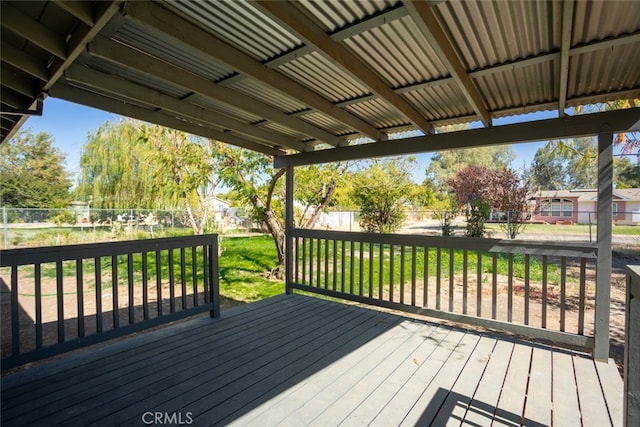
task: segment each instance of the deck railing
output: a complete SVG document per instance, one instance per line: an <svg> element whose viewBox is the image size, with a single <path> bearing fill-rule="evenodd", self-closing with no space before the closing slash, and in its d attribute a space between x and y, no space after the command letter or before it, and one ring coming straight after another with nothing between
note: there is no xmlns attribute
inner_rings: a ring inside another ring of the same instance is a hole
<svg viewBox="0 0 640 427"><path fill-rule="evenodd" d="M625 344L624 367L624 426L635 426L640 425L640 266L627 266L627 284L625 320Z"/></svg>
<svg viewBox="0 0 640 427"><path fill-rule="evenodd" d="M218 270L218 243L216 235L206 235L75 245L16 249L0 251L0 279L2 286L2 370L25 363L209 310L212 317L219 317Z"/></svg>
<svg viewBox="0 0 640 427"><path fill-rule="evenodd" d="M297 289L440 318L451 321L471 324L593 349L594 341L595 269L596 248L594 244L563 244L489 239L457 238L410 235L359 233L301 229L293 229L291 233L294 251L291 279L287 289Z"/></svg>

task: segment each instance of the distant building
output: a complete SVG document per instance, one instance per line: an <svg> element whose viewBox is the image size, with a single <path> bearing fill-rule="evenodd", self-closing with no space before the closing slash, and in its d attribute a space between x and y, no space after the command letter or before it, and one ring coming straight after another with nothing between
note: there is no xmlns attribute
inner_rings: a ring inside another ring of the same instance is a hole
<svg viewBox="0 0 640 427"><path fill-rule="evenodd" d="M533 211L531 217L532 221L551 223L565 222L570 223L597 223L597 190L591 189L577 190L553 190L539 191L532 194L531 198ZM614 189L612 206L613 222L617 224L640 225L640 187L631 189Z"/></svg>
<svg viewBox="0 0 640 427"><path fill-rule="evenodd" d="M216 223L220 224L224 224L226 216L228 219L229 213L230 203L226 201L215 196L213 196L206 199L209 206L213 211L213 218Z"/></svg>

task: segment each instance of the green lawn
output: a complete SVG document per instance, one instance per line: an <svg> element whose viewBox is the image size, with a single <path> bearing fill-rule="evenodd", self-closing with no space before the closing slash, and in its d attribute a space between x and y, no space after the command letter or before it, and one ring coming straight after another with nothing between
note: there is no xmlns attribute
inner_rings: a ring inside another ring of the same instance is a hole
<svg viewBox="0 0 640 427"><path fill-rule="evenodd" d="M402 265L403 257L399 246L393 246L393 257L390 245L384 245L382 253L383 258L381 267L380 245L374 243L372 255L368 243L362 244L362 258L360 254L360 243L353 243L353 253L350 242L338 242L336 247L337 251L336 264L333 264L333 242L326 249L324 241L313 241L313 249L307 239L306 248L298 247L298 258L297 277L301 282L304 276L306 283L310 280L314 287L318 285L318 273L317 256L319 251L321 256L320 275L320 286L333 287L334 281L337 289L343 289L347 292L354 292L362 283L366 288L371 281L374 287L378 286L382 273L382 283L386 285L391 282L391 266L393 262L393 283L400 284L403 275L405 284L410 281L414 270L419 283L426 273L431 279L439 275L441 279L447 279L452 275L461 275L464 271L464 251L443 249L439 252L434 248L429 249L425 263L425 251L422 247L415 250L415 266L413 260L412 248L405 248L404 257L404 269ZM527 276L526 267L528 263L528 277L533 282L541 282L546 269L541 257L514 254L511 258L506 254L482 253L480 274L483 282L489 282L494 273L500 276L508 276L511 272L514 278L523 279ZM556 261L550 257L546 266L548 284L560 284L562 271ZM467 251L467 277L476 277L478 273L478 253L474 251ZM326 271L324 265L325 254L328 254L329 266ZM566 281L577 284L577 278L569 276ZM313 266L308 260L313 257ZM441 268L438 275L438 264Z"/></svg>
<svg viewBox="0 0 640 427"><path fill-rule="evenodd" d="M221 255L219 259L220 291L224 304L231 305L255 301L279 294L284 292L284 281L270 279L268 273L278 264L276 248L271 236L237 237L223 236L220 242L221 248ZM95 263L93 259L83 260L83 273L86 292L95 292ZM116 260L118 267L118 282L120 286L127 286L128 276L128 256L118 256ZM134 254L132 258L132 272L136 283L142 283L142 254ZM151 281L155 280L156 262L154 253L149 253L146 260L148 273ZM76 261L66 261L62 263L64 277L76 277ZM42 264L41 277L50 279L56 277L55 263ZM180 258L180 250L175 250L173 254L174 262L174 275L177 283L181 283ZM101 270L106 273L112 271L112 257L101 257ZM187 261L185 279L187 288L191 289L193 281L192 269ZM169 274L166 259L167 253L163 250L162 277L167 278ZM112 288L111 278L102 281L102 289ZM202 265L202 252L200 248L197 252L198 265ZM202 272L200 272L196 281L201 287L203 282ZM35 273L32 269L27 269L27 277L33 277ZM6 268L0 272L8 277L10 269ZM187 260L191 257L190 249L186 249ZM32 236L38 235L35 231ZM70 231L76 235L75 230Z"/></svg>
<svg viewBox="0 0 640 427"><path fill-rule="evenodd" d="M220 278L220 294L231 303L239 303L255 301L279 294L284 293L284 282L280 280L273 280L268 278L268 273L278 265L277 251L273 239L269 234L265 236L239 237L222 237L221 244L222 251L219 262Z"/></svg>

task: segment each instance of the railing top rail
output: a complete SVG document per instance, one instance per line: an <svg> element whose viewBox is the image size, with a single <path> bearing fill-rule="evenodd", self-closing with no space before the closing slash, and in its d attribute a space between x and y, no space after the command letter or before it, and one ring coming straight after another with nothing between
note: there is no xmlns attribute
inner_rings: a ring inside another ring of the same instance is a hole
<svg viewBox="0 0 640 427"><path fill-rule="evenodd" d="M556 242L548 242L498 239L418 235L350 232L309 229L294 229L290 232L292 237L299 237L329 239L368 243L389 244L448 249L462 249L488 252L522 254L593 258L597 258L597 247L596 243Z"/></svg>
<svg viewBox="0 0 640 427"><path fill-rule="evenodd" d="M0 251L0 267L7 267L49 262L74 260L133 253L150 252L160 250L176 249L202 245L207 245L217 241L217 234L171 237L137 240L132 240L71 245L9 249Z"/></svg>

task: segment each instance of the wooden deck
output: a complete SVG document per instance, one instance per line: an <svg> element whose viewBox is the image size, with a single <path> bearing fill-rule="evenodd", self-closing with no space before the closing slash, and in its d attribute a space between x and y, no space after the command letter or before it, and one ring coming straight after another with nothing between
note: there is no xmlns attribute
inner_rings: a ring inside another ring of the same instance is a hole
<svg viewBox="0 0 640 427"><path fill-rule="evenodd" d="M598 426L622 424L622 381L613 363L594 363L589 356L487 333L465 330L301 295L284 295L230 310L220 319L200 317L20 372L2 377L2 426L49 425L142 425L157 421L197 425L286 425L290 426L377 425L457 425Z"/></svg>

